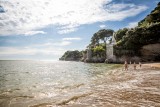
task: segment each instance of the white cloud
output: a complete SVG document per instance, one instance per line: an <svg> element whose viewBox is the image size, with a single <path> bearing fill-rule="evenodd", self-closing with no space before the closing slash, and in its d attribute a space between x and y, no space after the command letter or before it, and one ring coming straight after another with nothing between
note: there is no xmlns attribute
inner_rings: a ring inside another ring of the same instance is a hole
<svg viewBox="0 0 160 107"><path fill-rule="evenodd" d="M76 31L77 30L79 29L77 27L79 26L75 24L71 24L69 25L64 25L60 27L58 27L58 33L60 34L64 34Z"/></svg>
<svg viewBox="0 0 160 107"><path fill-rule="evenodd" d="M27 35L25 36L29 35L42 34L46 34L46 32L42 31L31 31L27 32L23 35Z"/></svg>
<svg viewBox="0 0 160 107"><path fill-rule="evenodd" d="M31 49L26 47L22 48L18 48L8 47L0 47L0 51L1 49L0 54L1 55L32 55L36 54L37 51L35 49Z"/></svg>
<svg viewBox="0 0 160 107"><path fill-rule="evenodd" d="M129 25L125 27L129 28L133 28L137 26L138 24L138 22L132 22L128 24Z"/></svg>
<svg viewBox="0 0 160 107"><path fill-rule="evenodd" d="M50 42L42 44L39 44L33 45L31 46L38 47L56 47L54 46L59 47L61 47L70 45L72 42L64 40L62 41L52 43Z"/></svg>
<svg viewBox="0 0 160 107"><path fill-rule="evenodd" d="M105 26L107 25L101 25L98 27L103 28L107 27Z"/></svg>
<svg viewBox="0 0 160 107"><path fill-rule="evenodd" d="M55 43L52 45L59 46L66 46L71 44L71 42L69 41L61 41L63 42Z"/></svg>
<svg viewBox="0 0 160 107"><path fill-rule="evenodd" d="M83 40L79 37L71 37L73 38L69 37L71 38L64 38L61 40L65 41L68 40L66 41L75 40Z"/></svg>
<svg viewBox="0 0 160 107"><path fill-rule="evenodd" d="M140 6L132 4L112 4L106 5L112 1L113 0L1 0L0 2L3 7L5 11L5 13L0 13L0 28L1 30L0 35L20 34L24 34L27 32L34 31L52 24L54 26L56 26L59 34L63 34L71 32L76 31L80 25L89 24L96 23L94 22L113 21L119 21L124 19L128 17L134 16L138 14L147 9L147 7L143 5Z"/></svg>
<svg viewBox="0 0 160 107"><path fill-rule="evenodd" d="M32 55L30 56L39 54L46 55L59 56L59 57L64 54L65 50L66 51L68 50L63 47L66 46L67 46L71 44L73 42L63 40L62 41L51 43L51 42L39 44L33 44L26 47L11 47L13 46L7 47L0 47L0 57L3 56L18 55L16 56L23 55L21 56L28 55Z"/></svg>
<svg viewBox="0 0 160 107"><path fill-rule="evenodd" d="M70 29L66 28L68 29L62 29L57 32L60 34L64 34L76 31L78 29L76 28L68 28Z"/></svg>
<svg viewBox="0 0 160 107"><path fill-rule="evenodd" d="M58 56L63 55L63 54L66 50L62 48L50 47L46 47L42 49L37 48L33 47L0 47L1 52L0 50L0 56L4 56L17 55L24 55L22 56L27 55L35 55L37 54L50 55Z"/></svg>

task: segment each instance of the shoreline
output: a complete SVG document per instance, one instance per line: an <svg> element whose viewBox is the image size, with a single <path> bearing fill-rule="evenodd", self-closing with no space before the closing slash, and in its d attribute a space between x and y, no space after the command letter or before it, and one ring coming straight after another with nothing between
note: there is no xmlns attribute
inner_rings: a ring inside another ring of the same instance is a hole
<svg viewBox="0 0 160 107"><path fill-rule="evenodd" d="M160 77L160 63L144 63L146 64L142 64L142 68L137 67L137 70L133 70L133 66L131 69L130 67L128 71L123 71L122 68L124 66L117 68L113 69L103 77L100 79L104 81L96 81L96 83L91 87L92 89L91 90L92 94L69 102L64 104L60 106L65 107L72 107L79 106L86 107L90 106L109 107L135 107L143 106L147 107L151 106L156 107L160 106ZM101 89L102 86L105 89Z"/></svg>
<svg viewBox="0 0 160 107"><path fill-rule="evenodd" d="M160 61L159 63L155 62L153 63L147 63L143 64L144 66L157 69L160 69Z"/></svg>
<svg viewBox="0 0 160 107"><path fill-rule="evenodd" d="M147 107L159 107L160 105L160 69L160 63L144 63L146 64L142 64L142 68L139 68L139 66L137 63L137 70L133 70L133 63L132 65L128 64L129 66L129 70L127 71L122 70L123 66L123 64L116 64L107 65L103 64L103 66L99 65L95 65L91 64L93 69L92 74L93 75L86 75L89 76L89 81L87 82L78 83L74 84L69 84L66 86L60 86L56 88L58 93L58 94L54 96L50 95L55 92L52 90L55 86L50 87L52 91L48 91L48 93L38 93L34 95L30 94L24 95L25 96L19 95L14 96L13 97L14 93L21 92L20 88L16 89L15 91L9 90L3 93L1 93L1 97L5 96L3 100L1 98L0 105L4 107L10 107L8 106L15 107L22 107L20 106L29 107L27 106L34 107L49 107L47 106L60 107L103 107L142 107L140 106ZM80 64L85 65L87 64L77 63L77 67ZM33 89L37 89L37 88L36 84L33 88ZM95 70L100 68L104 68L103 69L97 70ZM107 66L110 68L108 69L104 69L108 67ZM27 75L29 74L27 71ZM46 88L45 88L44 92L45 92ZM91 66L90 69L91 71ZM30 91L33 92L35 91Z"/></svg>

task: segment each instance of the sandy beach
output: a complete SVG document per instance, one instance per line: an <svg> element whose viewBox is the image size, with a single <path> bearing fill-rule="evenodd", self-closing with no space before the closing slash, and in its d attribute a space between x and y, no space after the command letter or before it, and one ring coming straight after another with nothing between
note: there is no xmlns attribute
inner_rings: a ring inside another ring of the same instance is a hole
<svg viewBox="0 0 160 107"><path fill-rule="evenodd" d="M73 99L67 101L63 101L60 103L58 103L58 106L73 107L91 107L89 106L98 107L160 107L160 63L146 63L148 64L143 64L141 68L137 65L137 70L133 70L133 65L129 65L129 69L128 71L124 71L123 72L121 68L114 70L110 71L105 77L102 77L103 81L97 81L95 82L97 83L92 86L91 93L85 96L82 96L78 98L71 98ZM103 89L101 88L102 86L103 84Z"/></svg>
<svg viewBox="0 0 160 107"><path fill-rule="evenodd" d="M92 64L76 62L54 62L54 64L50 62L37 62L15 61L2 62L0 63L4 66L4 72L1 73L1 86L0 101L0 107L160 107L160 63L151 63L143 64L141 69L137 63L137 68L135 71L133 68L133 64L129 65L129 70L125 71L121 64ZM13 65L15 66L6 67L6 65ZM60 68L61 65L64 65L63 68ZM70 70L66 70L69 66ZM23 70L17 68L23 68ZM45 69L51 67L51 69ZM44 70L45 72L40 71ZM31 65L37 65L35 66Z"/></svg>

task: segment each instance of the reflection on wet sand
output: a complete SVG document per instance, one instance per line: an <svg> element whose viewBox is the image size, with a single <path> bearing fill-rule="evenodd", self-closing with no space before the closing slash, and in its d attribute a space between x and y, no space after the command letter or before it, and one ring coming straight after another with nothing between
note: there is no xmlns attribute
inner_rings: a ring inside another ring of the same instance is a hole
<svg viewBox="0 0 160 107"><path fill-rule="evenodd" d="M146 65L142 65L142 68L137 68L137 70L133 70L133 68L130 64L128 71L122 70L122 65L93 64L89 64L70 62L57 62L52 66L50 65L54 63L32 62L29 67L24 65L26 63L28 66L28 62L23 63L23 69L31 68L25 71L16 69L15 73L9 74L9 77L5 75L8 72L2 72L1 75L11 81L4 81L0 88L0 107L144 107L160 107L160 69L159 64L157 64L150 66L152 64ZM56 67L56 65L60 65L64 64L64 68ZM42 68L34 67L31 65L36 65L42 67ZM14 78L14 76L16 73L18 77ZM50 69L46 69L46 67L50 67ZM17 62L17 67L20 63ZM29 72L26 76L26 71ZM5 79L0 78L1 81ZM22 84L16 85L18 83ZM45 70L42 72L41 70ZM16 80L19 79L19 81Z"/></svg>
<svg viewBox="0 0 160 107"><path fill-rule="evenodd" d="M139 69L135 71L133 70L127 71L129 72L125 72L117 71L119 70L114 71L101 80L96 81L96 82L92 87L92 93L90 96L82 97L84 98L79 98L78 100L70 102L67 104L62 106L67 107L87 107L91 106L102 107L147 107L159 107L160 105L160 70L158 67L155 71L155 68L154 70L148 66L145 66L141 69Z"/></svg>

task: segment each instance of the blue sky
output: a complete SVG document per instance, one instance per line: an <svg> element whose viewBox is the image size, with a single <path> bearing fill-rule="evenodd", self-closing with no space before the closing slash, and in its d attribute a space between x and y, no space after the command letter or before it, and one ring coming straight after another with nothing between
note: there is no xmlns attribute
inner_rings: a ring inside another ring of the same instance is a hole
<svg viewBox="0 0 160 107"><path fill-rule="evenodd" d="M115 31L122 28L126 27L130 28L136 26L138 21L140 21L154 9L159 1L160 0L1 0L0 3L0 59L3 60L58 60L65 51L70 50L83 50L90 43L90 39L94 33L101 29L112 29Z"/></svg>

